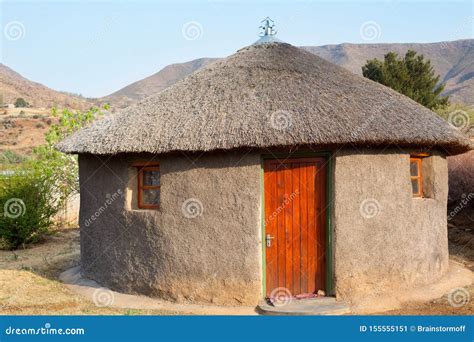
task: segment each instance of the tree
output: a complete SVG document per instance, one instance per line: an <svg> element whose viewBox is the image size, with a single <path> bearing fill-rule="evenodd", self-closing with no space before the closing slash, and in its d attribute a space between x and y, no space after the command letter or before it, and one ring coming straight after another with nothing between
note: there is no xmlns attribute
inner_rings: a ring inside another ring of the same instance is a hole
<svg viewBox="0 0 474 342"><path fill-rule="evenodd" d="M34 149L33 157L11 169L12 175L0 176L0 204L6 213L0 216L0 248L5 247L14 249L29 243L34 243L40 240L43 235L49 232L55 222L54 217L63 206L70 195L78 191L78 173L77 156L64 154L55 149L56 144L70 134L90 123L101 115L99 108L93 108L85 112L73 111L66 109L59 113L55 108L52 112L53 116L58 117L58 123L51 126L45 137L47 143Z"/></svg>
<svg viewBox="0 0 474 342"><path fill-rule="evenodd" d="M408 50L404 58L399 58L395 52L390 52L385 55L383 61L376 59L368 60L366 64L362 67L363 76L389 87L411 98L421 104L430 109L444 108L449 105L449 100L448 96L441 96L446 84L439 84L440 76L436 75L432 66L430 60L425 60L423 55L418 55L414 50Z"/></svg>
<svg viewBox="0 0 474 342"><path fill-rule="evenodd" d="M15 105L16 108L24 108L29 106L28 102L25 99L21 98L17 98L14 105Z"/></svg>
<svg viewBox="0 0 474 342"><path fill-rule="evenodd" d="M41 173L51 179L51 184L54 184L58 193L56 197L62 200L66 200L71 194L78 191L78 173L77 156L65 154L55 149L55 145L72 133L91 123L95 119L99 118L102 114L99 108L94 107L84 112L78 110L74 111L66 109L59 113L56 108L52 108L52 115L59 118L58 123L52 125L45 136L46 144L38 147L33 150L33 161L29 168L39 169ZM108 107L103 108L108 110Z"/></svg>

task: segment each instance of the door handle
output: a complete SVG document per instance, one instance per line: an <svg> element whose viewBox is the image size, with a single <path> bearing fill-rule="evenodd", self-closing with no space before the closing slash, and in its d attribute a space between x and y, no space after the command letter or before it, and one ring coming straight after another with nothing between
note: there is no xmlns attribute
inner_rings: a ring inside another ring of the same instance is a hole
<svg viewBox="0 0 474 342"><path fill-rule="evenodd" d="M271 240L275 238L276 237L271 236L270 234L266 234L266 239L265 237L266 243L266 247L271 247Z"/></svg>

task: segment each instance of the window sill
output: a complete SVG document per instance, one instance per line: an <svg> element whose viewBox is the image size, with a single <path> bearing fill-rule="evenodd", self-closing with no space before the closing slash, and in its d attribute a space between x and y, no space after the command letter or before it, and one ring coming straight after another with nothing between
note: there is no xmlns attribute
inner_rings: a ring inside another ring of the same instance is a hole
<svg viewBox="0 0 474 342"><path fill-rule="evenodd" d="M161 208L130 208L132 209L127 209L127 211L132 212L161 212Z"/></svg>

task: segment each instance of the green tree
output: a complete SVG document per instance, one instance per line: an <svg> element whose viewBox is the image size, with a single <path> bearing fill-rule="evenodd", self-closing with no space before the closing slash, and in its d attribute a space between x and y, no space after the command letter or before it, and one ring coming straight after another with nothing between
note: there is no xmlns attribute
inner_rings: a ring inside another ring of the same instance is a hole
<svg viewBox="0 0 474 342"><path fill-rule="evenodd" d="M29 106L28 102L24 99L22 98L17 98L14 104L15 107L18 108L24 108Z"/></svg>
<svg viewBox="0 0 474 342"><path fill-rule="evenodd" d="M449 100L448 96L441 96L446 84L439 84L440 76L436 75L432 66L430 60L425 60L423 55L418 55L414 50L409 50L402 59L394 52L390 52L385 55L383 61L376 59L368 60L366 64L362 67L363 76L389 87L409 97L428 108L431 109L443 108L449 105Z"/></svg>
<svg viewBox="0 0 474 342"><path fill-rule="evenodd" d="M56 144L72 133L87 125L99 117L101 113L99 108L94 107L84 112L78 110L76 111L65 109L60 112L55 108L52 109L52 115L59 118L58 123L51 125L49 130L45 136L46 144L38 147L33 150L33 162L29 167L40 170L43 175L51 178L51 184L55 184L57 196L61 201L66 200L72 193L79 191L78 182L78 171L77 156L65 154L55 149Z"/></svg>
<svg viewBox="0 0 474 342"><path fill-rule="evenodd" d="M32 157L23 163L10 170L11 174L0 176L0 205L8 211L8 215L0 215L0 246L14 249L27 243L33 243L39 241L44 234L48 233L55 223L54 218L60 209L64 207L65 202L71 194L78 191L78 165L76 156L62 153L55 149L55 145L68 135L90 123L101 115L99 108L92 108L85 112L66 109L60 112L55 109L52 110L52 115L58 118L58 123L52 125L46 135L46 144L34 149Z"/></svg>

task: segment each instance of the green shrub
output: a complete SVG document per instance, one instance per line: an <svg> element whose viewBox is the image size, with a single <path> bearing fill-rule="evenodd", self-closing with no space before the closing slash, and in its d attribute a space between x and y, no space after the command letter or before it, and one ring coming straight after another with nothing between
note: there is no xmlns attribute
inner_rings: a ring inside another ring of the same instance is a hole
<svg viewBox="0 0 474 342"><path fill-rule="evenodd" d="M22 162L26 160L26 157L12 151L8 150L5 151L0 153L0 164L17 164Z"/></svg>
<svg viewBox="0 0 474 342"><path fill-rule="evenodd" d="M4 247L11 249L15 249L28 243L34 243L39 241L42 237L53 225L53 218L59 209L59 201L54 199L54 188L51 180L35 170L26 172L18 169L11 175L0 177L0 202L2 213L0 216L0 238Z"/></svg>
<svg viewBox="0 0 474 342"><path fill-rule="evenodd" d="M28 102L24 99L22 98L17 98L14 104L15 107L18 108L24 108L29 106Z"/></svg>
<svg viewBox="0 0 474 342"><path fill-rule="evenodd" d="M433 110L439 108L443 108L449 105L449 96L441 96L446 84L440 84L440 76L436 74L430 60L425 60L423 55L418 55L414 50L408 50L404 57L399 58L396 52L390 52L385 55L383 61L376 59L368 60L366 64L362 67L363 76L377 82L389 87L409 97L428 108Z"/></svg>
<svg viewBox="0 0 474 342"><path fill-rule="evenodd" d="M52 124L45 136L46 143L34 149L32 158L12 169L13 174L0 176L0 205L3 212L0 218L0 245L2 241L8 248L14 249L29 243L33 243L39 241L43 235L49 231L54 225L54 217L63 206L70 195L78 191L78 173L77 156L64 154L55 149L55 145L68 135L90 123L101 114L98 108L92 108L86 112L66 110L59 112L54 108L52 112L53 116L59 117L58 124Z"/></svg>

